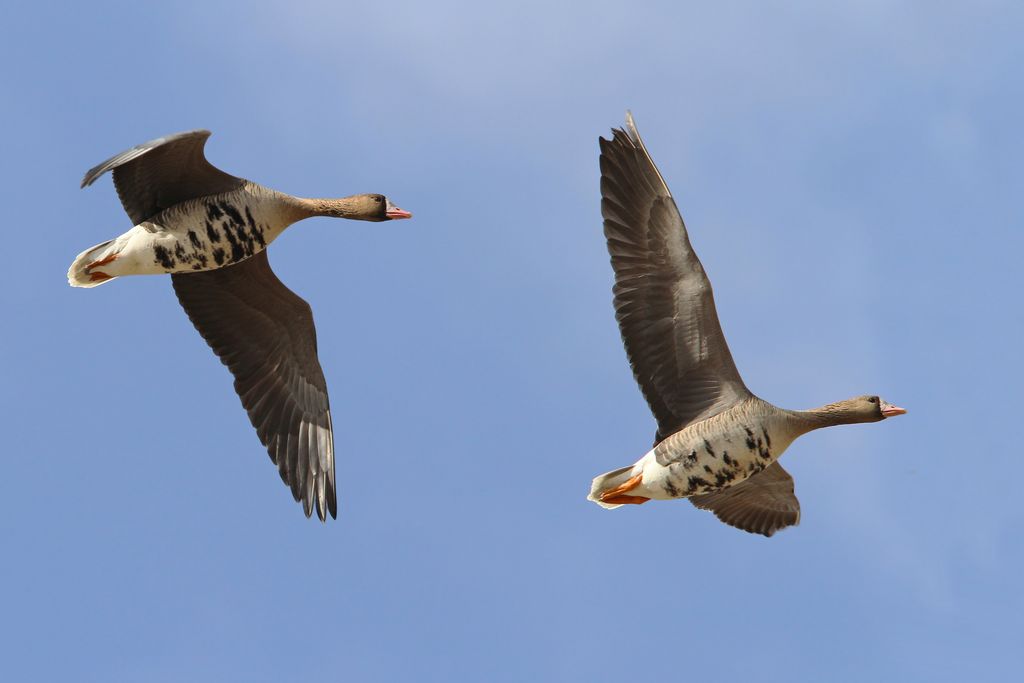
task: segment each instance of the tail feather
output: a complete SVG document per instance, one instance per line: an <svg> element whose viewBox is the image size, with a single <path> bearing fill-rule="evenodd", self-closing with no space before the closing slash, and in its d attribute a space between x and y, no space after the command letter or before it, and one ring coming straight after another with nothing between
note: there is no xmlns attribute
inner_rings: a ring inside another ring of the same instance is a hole
<svg viewBox="0 0 1024 683"><path fill-rule="evenodd" d="M621 506L619 504L614 504L606 503L601 500L601 496L604 492L609 491L625 483L633 475L634 464L626 467L620 468L595 477L593 481L588 499L607 509L613 509Z"/></svg>
<svg viewBox="0 0 1024 683"><path fill-rule="evenodd" d="M97 245L80 253L72 263L67 273L68 283L74 287L94 287L114 279L114 277L97 278L88 272L88 266L93 263L108 256L115 251L116 238Z"/></svg>

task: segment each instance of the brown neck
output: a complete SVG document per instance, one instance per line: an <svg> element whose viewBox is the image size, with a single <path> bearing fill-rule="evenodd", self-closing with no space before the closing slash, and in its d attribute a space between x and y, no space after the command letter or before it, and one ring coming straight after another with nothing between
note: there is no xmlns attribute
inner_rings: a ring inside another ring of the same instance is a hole
<svg viewBox="0 0 1024 683"><path fill-rule="evenodd" d="M838 403L839 404L827 404L818 408L799 411L788 411L802 428L800 433L806 433L820 428L865 422L866 420L860 415Z"/></svg>
<svg viewBox="0 0 1024 683"><path fill-rule="evenodd" d="M297 206L307 217L318 216L345 218L358 218L362 216L355 203L356 196L340 198L316 198L310 199L294 197Z"/></svg>

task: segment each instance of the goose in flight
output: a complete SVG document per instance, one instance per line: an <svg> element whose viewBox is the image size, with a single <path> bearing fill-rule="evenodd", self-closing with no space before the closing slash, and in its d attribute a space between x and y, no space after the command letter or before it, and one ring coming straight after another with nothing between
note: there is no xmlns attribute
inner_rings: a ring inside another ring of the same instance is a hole
<svg viewBox="0 0 1024 683"><path fill-rule="evenodd" d="M746 531L767 536L799 522L800 508L791 478L777 459L798 436L822 427L845 424L875 422L907 412L871 394L803 411L781 409L751 394L740 377L721 330L709 280L690 243L686 228L670 191L644 146L631 115L627 112L626 129L614 129L612 140L600 139L601 204L606 240L615 277L613 292L616 317L634 376L658 423L653 448L632 465L595 477L588 498L605 508L687 497L696 507L712 511L723 522Z"/></svg>
<svg viewBox="0 0 1024 683"><path fill-rule="evenodd" d="M208 162L203 150L210 131L196 130L151 140L112 157L85 173L83 188L111 170L117 194L134 227L118 237L79 253L67 273L71 286L93 287L121 276L170 273L176 295L192 323L233 375L235 388L258 436L307 517L315 510L322 521L337 514L333 434L326 382L318 358L314 324L310 306L281 282L271 270L265 248L292 223L316 215L371 221L411 218L381 194L361 194L338 199L306 199L285 194L223 172Z"/></svg>

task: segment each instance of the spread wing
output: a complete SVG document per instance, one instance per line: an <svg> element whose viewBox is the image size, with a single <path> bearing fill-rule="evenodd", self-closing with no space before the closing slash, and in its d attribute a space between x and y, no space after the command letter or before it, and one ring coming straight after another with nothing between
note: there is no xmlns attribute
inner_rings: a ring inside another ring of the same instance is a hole
<svg viewBox="0 0 1024 683"><path fill-rule="evenodd" d="M799 502L795 495L793 478L776 461L766 469L733 486L720 491L689 497L690 501L698 508L712 511L722 522L746 531L770 537L778 530L799 524L800 515Z"/></svg>
<svg viewBox="0 0 1024 683"><path fill-rule="evenodd" d="M315 505L319 518L326 521L326 513L337 518L333 435L326 383L317 355L314 323L310 305L283 285L270 268L265 250L240 263L209 271L171 275L176 295L194 325L235 378L234 386L260 438L296 501L301 501L307 518Z"/></svg>
<svg viewBox="0 0 1024 683"><path fill-rule="evenodd" d="M736 368L719 323L710 282L689 241L685 225L668 188L644 146L631 116L627 113L626 130L613 129L613 140L600 139L601 192L605 234L615 276L613 291L616 316L633 373L658 422L657 442L690 423L714 415L750 396Z"/></svg>
<svg viewBox="0 0 1024 683"><path fill-rule="evenodd" d="M125 211L136 225L150 218L164 209L186 200L237 189L245 181L219 170L207 161L204 154L204 145L211 132L206 130L196 130L159 138L137 146L112 157L87 172L82 181L83 189L108 171L113 171L114 184Z"/></svg>

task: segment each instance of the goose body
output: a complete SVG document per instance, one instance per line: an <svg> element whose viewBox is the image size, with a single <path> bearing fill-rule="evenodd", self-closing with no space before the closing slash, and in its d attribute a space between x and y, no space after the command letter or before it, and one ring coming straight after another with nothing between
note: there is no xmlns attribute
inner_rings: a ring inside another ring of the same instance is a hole
<svg viewBox="0 0 1024 683"><path fill-rule="evenodd" d="M315 329L309 304L282 284L270 268L266 248L292 223L316 215L375 221L412 217L380 194L366 194L334 199L310 199L295 197L225 173L207 161L203 150L210 131L197 130L156 139L122 152L88 171L82 182L83 188L111 170L117 194L134 227L121 235L80 253L67 271L71 286L92 287L126 275L169 274L176 294L192 323L233 375L235 389L259 437L295 500L301 502L307 518L315 509L320 520L337 516L333 430L326 383L317 354Z"/></svg>
<svg viewBox="0 0 1024 683"><path fill-rule="evenodd" d="M709 279L693 248L675 201L642 142L631 116L627 114L626 128L613 130L613 140L600 139L601 190L605 234L615 276L614 299L617 321L635 377L658 423L653 448L633 464L594 478L588 498L605 508L686 497L699 508L711 510L722 521L743 530L768 536L799 521L800 509L792 479L777 461L790 444L802 434L826 426L877 421L907 412L874 396L862 396L804 411L785 410L757 397L747 389L735 365L720 326Z"/></svg>
<svg viewBox="0 0 1024 683"><path fill-rule="evenodd" d="M67 273L72 286L93 287L117 276L180 273L210 270L240 262L265 249L291 224L305 216L301 200L245 180L238 189L182 202L163 210L114 239L82 252L75 260ZM116 256L98 267L89 265Z"/></svg>
<svg viewBox="0 0 1024 683"><path fill-rule="evenodd" d="M796 423L786 414L765 401L752 397L733 408L688 426L659 442L620 477L620 483L641 474L641 482L628 494L649 499L668 500L717 491L742 481L762 471L776 461L799 434ZM603 507L616 507L604 503Z"/></svg>

